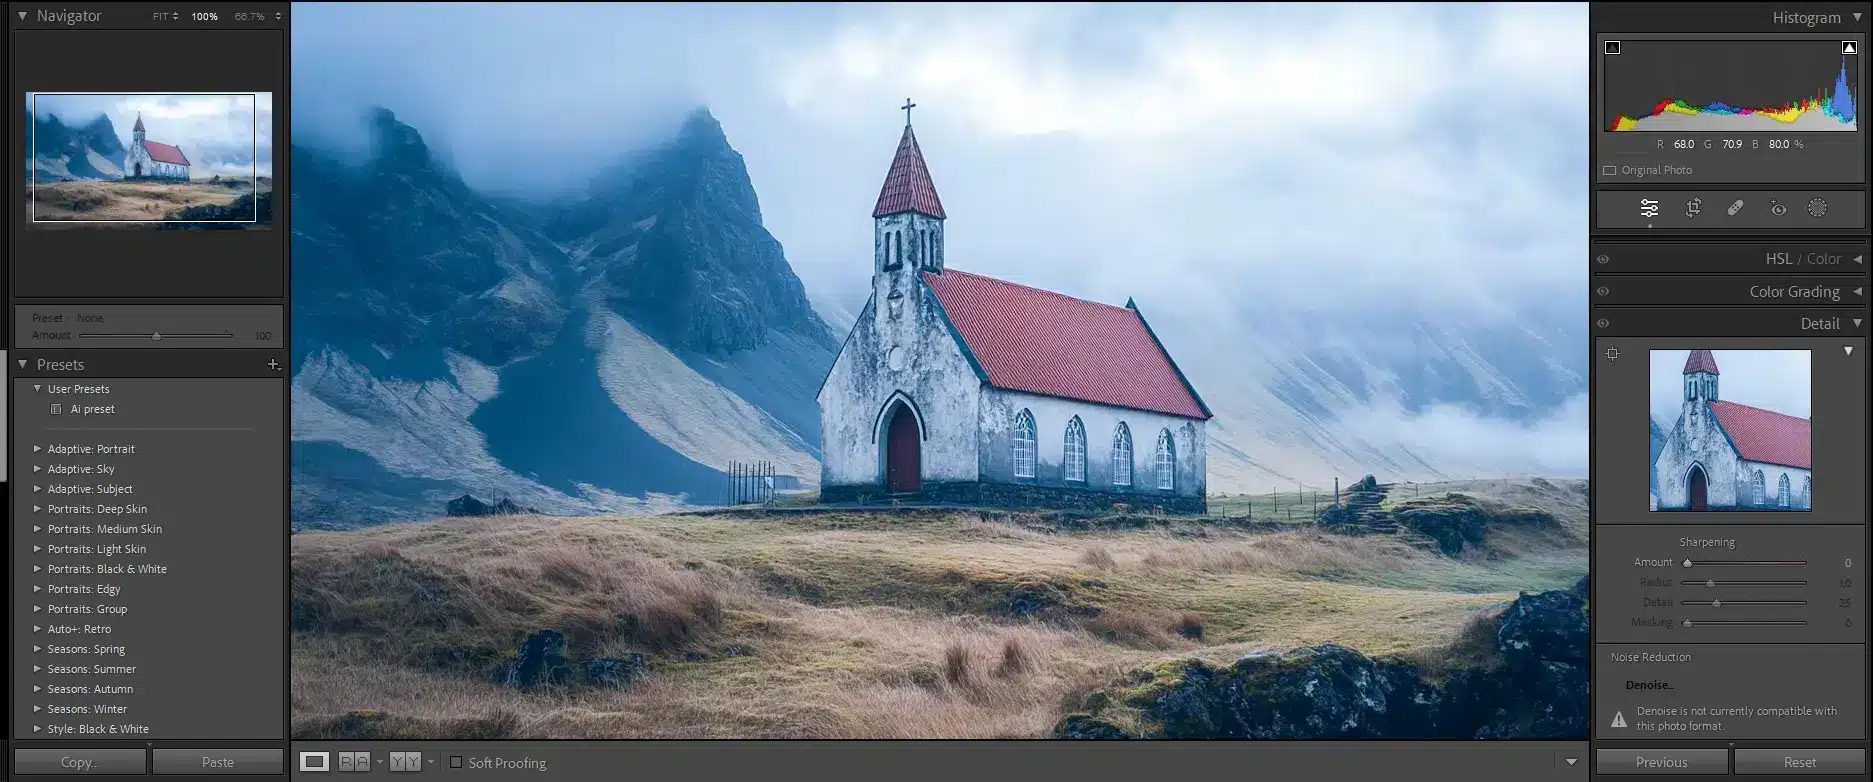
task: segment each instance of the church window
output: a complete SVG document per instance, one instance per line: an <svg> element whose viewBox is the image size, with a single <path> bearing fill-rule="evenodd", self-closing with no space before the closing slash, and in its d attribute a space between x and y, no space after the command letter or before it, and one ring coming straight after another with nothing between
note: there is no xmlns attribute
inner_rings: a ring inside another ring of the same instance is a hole
<svg viewBox="0 0 1873 782"><path fill-rule="evenodd" d="M892 240L893 266L901 265L903 260L902 247L902 235L901 231L893 231L891 235Z"/></svg>
<svg viewBox="0 0 1873 782"><path fill-rule="evenodd" d="M1695 380L1686 377L1685 386L1685 400L1690 401L1696 398L1695 390Z"/></svg>
<svg viewBox="0 0 1873 782"><path fill-rule="evenodd" d="M1063 454L1064 479L1070 481L1086 481L1086 438L1084 426L1079 418L1076 416L1069 421L1066 429Z"/></svg>
<svg viewBox="0 0 1873 782"><path fill-rule="evenodd" d="M1791 499L1790 494L1791 483L1788 473L1782 473L1778 480L1778 489L1777 506L1784 508L1789 508Z"/></svg>
<svg viewBox="0 0 1873 782"><path fill-rule="evenodd" d="M1811 476L1805 476L1801 492L1799 506L1800 509L1806 510L1811 508L1811 498L1812 480Z"/></svg>
<svg viewBox="0 0 1873 782"><path fill-rule="evenodd" d="M1766 490L1764 473L1760 470L1754 472L1752 480L1752 504L1756 506L1761 506L1766 504Z"/></svg>
<svg viewBox="0 0 1873 782"><path fill-rule="evenodd" d="M1116 486L1130 486L1132 482L1132 442L1128 426L1121 421L1114 432L1112 447L1112 483Z"/></svg>
<svg viewBox="0 0 1873 782"><path fill-rule="evenodd" d="M1161 431L1157 441L1156 450L1156 468L1157 488L1164 490L1174 489L1175 475L1175 463L1174 444L1170 431L1166 429Z"/></svg>
<svg viewBox="0 0 1873 782"><path fill-rule="evenodd" d="M1024 409L1018 415L1015 423L1013 445L1013 468L1016 477L1031 478L1035 476L1037 442L1035 422L1030 412Z"/></svg>

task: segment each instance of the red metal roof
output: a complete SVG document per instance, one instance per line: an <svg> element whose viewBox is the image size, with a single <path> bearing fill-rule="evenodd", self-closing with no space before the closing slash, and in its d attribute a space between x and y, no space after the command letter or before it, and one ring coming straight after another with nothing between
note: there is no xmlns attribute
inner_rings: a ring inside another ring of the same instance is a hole
<svg viewBox="0 0 1873 782"><path fill-rule="evenodd" d="M995 387L1200 419L1211 417L1136 310L1098 303L965 272L924 272L922 277Z"/></svg>
<svg viewBox="0 0 1873 782"><path fill-rule="evenodd" d="M940 219L947 218L911 127L907 124L881 190L874 212L874 218L905 212L915 211Z"/></svg>
<svg viewBox="0 0 1873 782"><path fill-rule="evenodd" d="M153 161L181 165L192 165L178 147L153 141L142 141L143 146Z"/></svg>
<svg viewBox="0 0 1873 782"><path fill-rule="evenodd" d="M1811 429L1809 420L1763 409L1726 401L1710 401L1709 405L1716 419L1735 446L1739 457L1746 460L1806 469L1811 469Z"/></svg>
<svg viewBox="0 0 1873 782"><path fill-rule="evenodd" d="M1692 350L1688 357L1683 373L1688 374L1699 372L1705 372L1713 374L1720 374L1711 350Z"/></svg>

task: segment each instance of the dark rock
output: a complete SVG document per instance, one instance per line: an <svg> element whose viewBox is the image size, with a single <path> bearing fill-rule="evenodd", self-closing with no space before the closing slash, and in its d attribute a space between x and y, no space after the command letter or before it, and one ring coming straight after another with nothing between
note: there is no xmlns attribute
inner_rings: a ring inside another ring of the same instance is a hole
<svg viewBox="0 0 1873 782"><path fill-rule="evenodd" d="M519 506L508 498L503 498L491 504L483 502L471 495L465 494L446 503L444 512L451 517L481 517L507 515L538 514L538 510Z"/></svg>
<svg viewBox="0 0 1873 782"><path fill-rule="evenodd" d="M164 229L183 230L249 229L252 225L266 225L271 223L271 192L243 194L227 205L203 204L177 210L165 216ZM190 221L225 221L220 223Z"/></svg>
<svg viewBox="0 0 1873 782"><path fill-rule="evenodd" d="M1583 738L1587 735L1586 602L1569 590L1522 595L1505 610L1497 639L1497 664L1455 670L1438 682L1427 681L1416 663L1400 658L1373 659L1338 645L1311 646L1282 654L1252 653L1223 668L1196 659L1136 673L1081 701L1083 711L1056 725L1056 737L1091 737L1113 724L1103 713L1113 707L1136 708L1143 731L1131 737L1182 739L1474 739Z"/></svg>
<svg viewBox="0 0 1873 782"><path fill-rule="evenodd" d="M533 633L520 645L516 659L496 671L496 684L528 689L544 686L562 686L572 684L572 666L565 656L565 640L563 634L554 630L544 630Z"/></svg>
<svg viewBox="0 0 1873 782"><path fill-rule="evenodd" d="M1590 576L1584 573L1575 584L1572 589L1572 593L1584 601L1590 600Z"/></svg>
<svg viewBox="0 0 1873 782"><path fill-rule="evenodd" d="M645 655L638 653L632 653L622 658L603 658L587 660L581 665L582 681L587 686L617 688L626 687L648 675L648 665Z"/></svg>
<svg viewBox="0 0 1873 782"><path fill-rule="evenodd" d="M1132 738L1121 729L1111 724L1083 714L1072 714L1067 716L1055 727L1054 734L1056 738L1070 740L1126 740Z"/></svg>
<svg viewBox="0 0 1873 782"><path fill-rule="evenodd" d="M1509 668L1519 671L1531 670L1539 662L1558 662L1578 665L1585 664L1589 642L1587 602L1572 592L1558 590L1534 594L1523 594L1503 613L1497 636L1497 654Z"/></svg>

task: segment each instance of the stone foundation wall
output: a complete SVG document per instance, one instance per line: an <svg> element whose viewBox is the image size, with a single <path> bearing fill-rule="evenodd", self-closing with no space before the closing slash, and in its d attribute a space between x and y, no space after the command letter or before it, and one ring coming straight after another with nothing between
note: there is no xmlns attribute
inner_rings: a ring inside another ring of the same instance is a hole
<svg viewBox="0 0 1873 782"><path fill-rule="evenodd" d="M1035 485L985 482L926 482L919 493L907 495L891 495L880 485L858 485L824 486L821 490L821 501L827 503L888 504L894 499L906 504L949 504L1007 508L1032 508L1062 510L1108 511L1120 503L1134 510L1157 509L1167 513L1183 515L1204 515L1207 511L1206 498L1140 492L1118 493Z"/></svg>

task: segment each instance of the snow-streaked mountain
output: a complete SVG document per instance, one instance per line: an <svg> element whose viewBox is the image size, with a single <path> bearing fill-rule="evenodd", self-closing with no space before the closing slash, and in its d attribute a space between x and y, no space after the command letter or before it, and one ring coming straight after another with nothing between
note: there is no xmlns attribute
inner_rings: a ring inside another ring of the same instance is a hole
<svg viewBox="0 0 1873 782"><path fill-rule="evenodd" d="M122 176L121 165L126 149L108 116L102 115L81 124L69 124L69 119L50 113L42 113L36 116L29 109L26 119L29 143L26 147L26 163L34 181L41 182L118 178Z"/></svg>
<svg viewBox="0 0 1873 782"><path fill-rule="evenodd" d="M474 192L430 152L419 132L381 109L373 116L374 148L369 160L350 164L306 148L295 148L294 516L301 525L341 526L437 515L446 499L466 492L555 513L634 512L716 500L729 462L767 461L810 484L817 480L817 412L813 397L836 343L766 230L745 169L713 118L699 111L670 143L640 152L599 179L589 198L528 214Z"/></svg>

